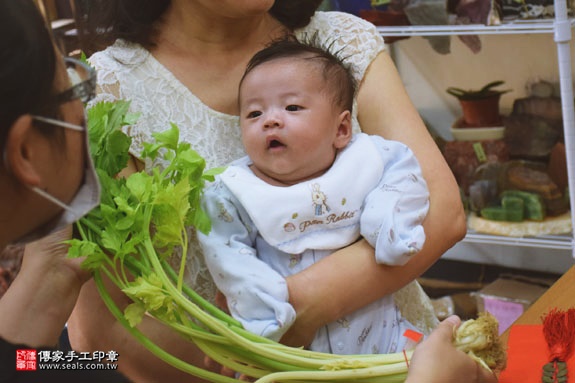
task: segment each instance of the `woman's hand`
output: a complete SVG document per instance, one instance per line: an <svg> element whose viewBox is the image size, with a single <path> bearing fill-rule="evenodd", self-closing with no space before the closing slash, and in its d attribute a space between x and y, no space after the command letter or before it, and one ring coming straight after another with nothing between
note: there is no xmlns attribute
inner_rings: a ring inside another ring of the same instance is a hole
<svg viewBox="0 0 575 383"><path fill-rule="evenodd" d="M48 277L51 273L68 278L74 279L80 286L90 279L91 275L88 271L82 269L81 264L85 258L68 258L68 245L63 242L72 238L72 225L37 241L27 245L25 249L22 267L34 268L39 270L43 270Z"/></svg>
<svg viewBox="0 0 575 383"><path fill-rule="evenodd" d="M26 246L21 268L15 280L0 301L0 337L14 343L22 343L32 347L56 345L59 336L75 304L82 285L89 279L90 274L80 268L81 259L67 259L68 246L62 242L70 239L72 234L72 228L68 227L62 230Z"/></svg>
<svg viewBox="0 0 575 383"><path fill-rule="evenodd" d="M427 339L417 346L412 358L409 368L407 380L404 383L458 383L464 381L470 383L496 383L498 380L495 374L485 369L463 352L456 349L453 345L454 330L460 325L461 321L457 316L451 316L440 323Z"/></svg>

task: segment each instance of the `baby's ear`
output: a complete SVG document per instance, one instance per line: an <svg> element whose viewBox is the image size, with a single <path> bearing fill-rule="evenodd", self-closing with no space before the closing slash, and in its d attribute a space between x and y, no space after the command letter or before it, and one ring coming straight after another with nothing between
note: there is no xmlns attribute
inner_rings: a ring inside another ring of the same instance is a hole
<svg viewBox="0 0 575 383"><path fill-rule="evenodd" d="M334 148L339 149L344 148L349 142L351 140L352 134L351 114L349 110L344 110L346 111L341 112L338 118L339 123L338 128L334 142Z"/></svg>

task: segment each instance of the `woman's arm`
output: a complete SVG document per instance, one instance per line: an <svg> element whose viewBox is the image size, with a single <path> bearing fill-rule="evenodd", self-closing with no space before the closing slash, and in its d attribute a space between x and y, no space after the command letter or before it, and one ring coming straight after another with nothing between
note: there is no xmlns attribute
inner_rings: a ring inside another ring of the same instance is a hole
<svg viewBox="0 0 575 383"><path fill-rule="evenodd" d="M444 158L409 98L393 62L387 53L381 52L368 69L358 93L358 118L363 131L367 133L380 135L387 139L399 141L408 146L417 157L429 190L430 198L430 208L424 224L426 235L426 244L423 251L417 254L409 263L411 267L397 272L404 274L408 281L417 277L433 264L442 254L465 236L466 230L466 217L461 200L457 183Z"/></svg>
<svg viewBox="0 0 575 383"><path fill-rule="evenodd" d="M422 274L447 250L464 237L466 230L466 220L457 184L443 157L409 98L389 54L384 52L379 54L369 67L360 86L358 96L358 118L363 131L369 134L378 134L387 139L400 141L410 147L419 161L430 192L430 206L428 214L423 224L426 235L426 241L421 251L404 266L398 267L379 265L375 263L374 249L363 240L335 253L302 272L288 278L290 301L298 314L295 324L281 340L287 344L296 345L306 344L318 328L399 289Z"/></svg>

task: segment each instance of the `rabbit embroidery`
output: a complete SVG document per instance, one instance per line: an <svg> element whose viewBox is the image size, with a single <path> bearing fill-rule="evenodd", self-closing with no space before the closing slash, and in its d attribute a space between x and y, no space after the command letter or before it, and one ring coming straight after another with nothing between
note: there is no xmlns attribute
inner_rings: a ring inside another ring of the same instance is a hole
<svg viewBox="0 0 575 383"><path fill-rule="evenodd" d="M316 183L311 185L312 187L312 201L315 207L315 215L320 216L330 211L329 207L326 203L327 198L325 194L320 190L320 185Z"/></svg>

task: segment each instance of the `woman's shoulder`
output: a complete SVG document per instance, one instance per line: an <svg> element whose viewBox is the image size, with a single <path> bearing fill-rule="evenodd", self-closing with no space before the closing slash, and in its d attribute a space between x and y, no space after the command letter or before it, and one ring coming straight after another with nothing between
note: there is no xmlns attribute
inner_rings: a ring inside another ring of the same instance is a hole
<svg viewBox="0 0 575 383"><path fill-rule="evenodd" d="M339 34L334 36L348 37L368 35L369 36L379 36L378 32L373 24L361 18L349 13L334 11L319 11L314 14L307 26L300 30L304 33L315 33L328 35L331 33L337 32Z"/></svg>
<svg viewBox="0 0 575 383"><path fill-rule="evenodd" d="M98 70L109 69L117 70L124 66L129 67L136 66L144 62L149 57L150 53L144 48L138 44L119 39L115 43L101 51L95 52L89 59L90 63Z"/></svg>
<svg viewBox="0 0 575 383"><path fill-rule="evenodd" d="M94 67L97 73L98 94L91 104L101 101L114 101L122 96L126 96L125 90L136 85L139 81L136 77L140 75L140 70L149 59L151 53L138 44L132 43L119 39L115 43L100 51L94 53L88 60L91 66Z"/></svg>
<svg viewBox="0 0 575 383"><path fill-rule="evenodd" d="M306 27L299 29L295 31L296 37L301 40L311 39L333 52L339 52L352 66L355 78L361 81L366 69L369 65L381 51L385 50L385 45L382 37L372 23L348 13L334 11L322 12L320 11L315 13L310 22Z"/></svg>

